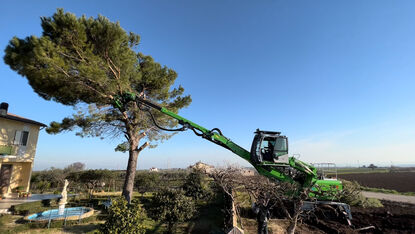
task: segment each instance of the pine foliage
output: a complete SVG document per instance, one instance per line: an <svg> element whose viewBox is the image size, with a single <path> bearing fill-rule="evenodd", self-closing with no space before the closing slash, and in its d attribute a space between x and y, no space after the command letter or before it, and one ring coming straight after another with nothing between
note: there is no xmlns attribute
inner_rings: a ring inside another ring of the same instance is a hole
<svg viewBox="0 0 415 234"><path fill-rule="evenodd" d="M127 33L118 22L113 22L101 15L96 18L83 16L78 18L73 14L66 12L61 8L51 17L41 17L42 36L30 36L23 39L14 37L5 50L4 60L10 67L28 80L34 91L46 100L53 100L65 105L88 104L90 106L77 105L77 112L72 116L65 118L60 122L52 122L47 130L51 134L78 129L77 136L107 137L124 136L127 121L132 124L136 133L146 131L148 140L154 141L167 139L170 135L165 134L154 128L147 114L140 111L132 104L128 107L126 112L128 120L124 119L124 114L112 106L114 96L127 92L132 92L159 103L175 112L191 103L191 96L183 96L184 90L181 86L171 88L177 77L177 73L173 70L154 61L152 57L136 51L140 41L140 36L131 32ZM176 122L158 113L154 113L161 126L171 127L176 126ZM125 152L129 147L124 147Z"/></svg>
<svg viewBox="0 0 415 234"><path fill-rule="evenodd" d="M16 37L12 38L5 50L4 62L14 70L27 79L34 91L43 98L75 107L77 111L71 116L65 118L59 122L52 122L46 131L51 134L77 130L76 135L83 137L117 138L125 137L115 149L118 151L129 152L129 157L126 178L122 194L131 201L138 154L148 146L153 147L172 136L162 131L156 127L146 112L139 109L137 103L132 102L128 103L121 110L113 106L115 98L128 92L158 103L172 111L177 113L179 109L188 106L191 102L190 95L184 95L184 90L182 86L172 87L177 77L177 73L173 70L154 61L152 57L136 51L140 41L140 36L134 33L125 31L118 22L114 23L105 17L100 15L96 18L78 17L59 8L52 17L41 17L42 36L38 37L33 35L23 39ZM159 125L167 128L177 126L177 121L156 111L154 115ZM147 140L140 146L140 140Z"/></svg>

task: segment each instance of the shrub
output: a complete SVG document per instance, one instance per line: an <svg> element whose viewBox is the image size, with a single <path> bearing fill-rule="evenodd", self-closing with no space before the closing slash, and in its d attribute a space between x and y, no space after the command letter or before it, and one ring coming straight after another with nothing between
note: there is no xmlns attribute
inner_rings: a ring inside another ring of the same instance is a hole
<svg viewBox="0 0 415 234"><path fill-rule="evenodd" d="M363 205L365 207L383 207L383 204L380 202L381 201L375 198L366 198L366 199Z"/></svg>
<svg viewBox="0 0 415 234"><path fill-rule="evenodd" d="M343 180L342 182L343 186L343 189L339 195L339 200L352 206L358 206L362 203L364 198L362 194L361 193L360 185L355 181L349 181Z"/></svg>
<svg viewBox="0 0 415 234"><path fill-rule="evenodd" d="M164 222L168 224L168 232L171 233L175 227L175 224L188 220L194 216L196 210L194 201L190 197L186 197L183 190L165 189L155 194L152 200L150 211L151 217L156 220Z"/></svg>
<svg viewBox="0 0 415 234"><path fill-rule="evenodd" d="M377 199L373 198L367 198L362 195L361 191L361 186L355 181L350 181L342 180L343 186L343 190L339 195L339 200L352 206L358 206L366 208L369 207L383 207L382 203Z"/></svg>
<svg viewBox="0 0 415 234"><path fill-rule="evenodd" d="M146 227L144 224L146 217L145 211L141 207L139 204L134 203L128 204L124 197L120 197L113 200L108 212L108 215L105 222L101 227L101 232L104 233L135 233L140 234L146 232Z"/></svg>

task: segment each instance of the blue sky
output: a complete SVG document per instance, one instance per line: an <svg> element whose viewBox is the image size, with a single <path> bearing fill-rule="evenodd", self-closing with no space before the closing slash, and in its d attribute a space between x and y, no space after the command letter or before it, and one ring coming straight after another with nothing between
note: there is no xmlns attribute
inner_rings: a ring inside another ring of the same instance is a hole
<svg viewBox="0 0 415 234"><path fill-rule="evenodd" d="M371 163L386 164L415 163L415 91L415 13L415 3L410 1L164 1L27 1L23 3L3 2L0 16L0 56L4 57L4 48L13 36L41 35L40 16L51 16L59 7L78 15L95 16L100 14L120 23L125 30L141 34L141 44L137 50L153 56L155 60L177 71L179 75L176 84L181 84L192 97L193 103L179 114L207 128L219 127L227 137L249 150L255 128L280 131L289 137L290 153L299 153L305 162L333 162L344 165ZM40 135L35 163L36 170L52 167L62 167L76 161L85 162L88 168L102 168L125 169L128 155L113 151L121 139L97 139L76 137L73 132L50 136L43 130ZM249 165L230 152L195 136L190 131L177 135L157 148L143 151L139 157L138 168L161 167L185 167L198 161L202 161L215 165L234 164ZM25 80L0 61L0 101L9 102L9 112L45 123L60 120L74 112L71 107L44 100L36 95Z"/></svg>

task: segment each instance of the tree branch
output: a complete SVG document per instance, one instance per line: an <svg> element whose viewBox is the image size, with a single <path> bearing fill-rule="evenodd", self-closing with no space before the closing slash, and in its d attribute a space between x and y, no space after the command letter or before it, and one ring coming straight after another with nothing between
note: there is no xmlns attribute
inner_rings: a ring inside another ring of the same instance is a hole
<svg viewBox="0 0 415 234"><path fill-rule="evenodd" d="M137 138L139 139L137 140L140 140L144 137L146 136L146 132L142 132Z"/></svg>
<svg viewBox="0 0 415 234"><path fill-rule="evenodd" d="M59 54L65 57L76 60L76 61L81 62L82 60L76 57L66 54L62 52L58 52Z"/></svg>
<svg viewBox="0 0 415 234"><path fill-rule="evenodd" d="M81 61L88 63L88 62L81 54L78 49L73 40L73 37L70 37L70 40L72 45L75 50L75 51L80 58Z"/></svg>
<svg viewBox="0 0 415 234"><path fill-rule="evenodd" d="M79 81L74 81L74 83L78 83L92 90L101 96L105 98L110 98L110 99L112 98L108 95L102 93L96 89L91 86L87 85L85 82Z"/></svg>
<svg viewBox="0 0 415 234"><path fill-rule="evenodd" d="M114 68L118 73L118 78L120 78L120 69L115 65L111 59L111 58L108 57L109 62L111 63Z"/></svg>
<svg viewBox="0 0 415 234"><path fill-rule="evenodd" d="M110 60L107 56L107 65L113 74L116 80L117 78L118 80L118 76L116 72L112 67L109 61Z"/></svg>
<svg viewBox="0 0 415 234"><path fill-rule="evenodd" d="M71 77L64 69L59 66L54 64L55 63L51 63L52 67L53 66L60 71L66 76L69 78L71 78Z"/></svg>
<svg viewBox="0 0 415 234"><path fill-rule="evenodd" d="M146 142L137 149L136 150L138 153L142 151L144 149L149 145L149 142Z"/></svg>

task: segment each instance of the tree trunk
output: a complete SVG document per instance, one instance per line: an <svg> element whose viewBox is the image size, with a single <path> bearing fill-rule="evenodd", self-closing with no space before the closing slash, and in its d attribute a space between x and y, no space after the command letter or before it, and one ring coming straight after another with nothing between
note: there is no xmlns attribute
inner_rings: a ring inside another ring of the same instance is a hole
<svg viewBox="0 0 415 234"><path fill-rule="evenodd" d="M298 217L298 215L294 215L296 216L290 221L290 224L288 228L287 229L287 233L290 234L294 234L296 229Z"/></svg>
<svg viewBox="0 0 415 234"><path fill-rule="evenodd" d="M136 149L136 147L130 147L129 154L128 167L127 165L126 175L124 183L123 190L122 194L128 202L130 205L132 199L134 184L134 180L136 172L137 164L138 153L139 153Z"/></svg>
<svg viewBox="0 0 415 234"><path fill-rule="evenodd" d="M166 233L170 234L173 233L174 225L174 223L172 222L168 222L168 226L167 229L168 229Z"/></svg>
<svg viewBox="0 0 415 234"><path fill-rule="evenodd" d="M297 226L298 218L299 216L302 212L303 201L305 198L301 195L295 199L297 199L297 201L295 203L294 207L294 211L291 221L290 219L290 224L288 228L287 229L287 233L290 234L294 234ZM302 193L305 194L307 193Z"/></svg>

